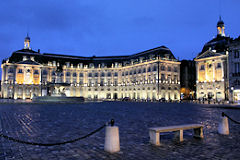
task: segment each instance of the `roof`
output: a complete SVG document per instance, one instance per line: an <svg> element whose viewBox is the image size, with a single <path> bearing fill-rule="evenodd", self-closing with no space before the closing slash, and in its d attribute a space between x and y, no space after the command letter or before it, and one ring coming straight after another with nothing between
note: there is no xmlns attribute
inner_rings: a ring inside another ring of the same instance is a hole
<svg viewBox="0 0 240 160"><path fill-rule="evenodd" d="M208 50L210 49L211 50L216 50L216 52L221 53L226 51L228 47L228 46L232 40L232 38L224 36L218 35L218 36L214 38L205 44L202 50L198 55L199 56L204 53Z"/></svg>
<svg viewBox="0 0 240 160"><path fill-rule="evenodd" d="M24 61L19 62L16 64L23 64L36 65L40 65L40 64L34 61L30 60L26 60Z"/></svg>
<svg viewBox="0 0 240 160"><path fill-rule="evenodd" d="M164 46L160 46L160 47L155 48L134 54L121 56L102 56L96 57L98 56L86 57L81 56L65 55L48 53L44 53L42 54L29 49L24 49L13 52L13 54L9 58L9 62L12 63L19 63L34 64L33 61L29 61L23 62L23 56L27 56L25 57L30 60L31 56L34 56L34 60L37 64L34 65L45 64L46 64L50 61L55 61L61 65L65 65L67 61L68 62L69 62L75 66L77 66L80 62L84 65L89 65L87 64L91 63L96 67L100 66L98 65L104 63L105 66L110 67L111 67L113 63L117 62L118 63L122 63L123 65L128 64L134 59L134 63L139 61L140 57L144 60L150 58L151 56L154 57L166 58L167 56L170 60L174 61L178 61L177 60L172 53L168 48Z"/></svg>

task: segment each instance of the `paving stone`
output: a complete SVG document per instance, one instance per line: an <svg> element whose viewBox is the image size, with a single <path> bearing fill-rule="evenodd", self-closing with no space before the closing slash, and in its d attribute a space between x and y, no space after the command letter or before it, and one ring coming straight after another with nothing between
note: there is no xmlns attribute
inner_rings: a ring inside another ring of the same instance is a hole
<svg viewBox="0 0 240 160"><path fill-rule="evenodd" d="M10 160L13 159L43 159L60 160L67 159L67 160L104 159L162 159L236 159L240 157L240 129L239 125L229 122L230 132L230 136L222 136L217 133L217 128L223 111L240 122L240 109L236 108L232 109L227 106L221 105L207 105L191 103L150 103L128 102L103 102L100 103L62 104L35 104L31 103L27 104L0 104L0 116L2 133L21 140L43 143L55 143L77 138L87 134L91 132L111 119L115 118L115 123L119 128L121 151L115 154L110 154L104 151L104 140L105 134L103 130L85 139L72 143L64 145L47 147L27 145L14 142L1 138L0 149L0 159ZM165 126L181 124L187 124L190 123L200 123L204 125L204 140L193 139L191 130L184 132L184 139L186 140L181 143L172 141L173 133L166 133L161 138L162 145L158 147L149 144L148 128L156 126Z"/></svg>

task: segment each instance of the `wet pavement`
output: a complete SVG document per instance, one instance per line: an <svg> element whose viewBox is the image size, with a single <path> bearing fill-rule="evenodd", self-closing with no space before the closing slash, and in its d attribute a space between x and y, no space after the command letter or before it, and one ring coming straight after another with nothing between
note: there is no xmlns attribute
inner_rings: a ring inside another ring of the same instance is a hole
<svg viewBox="0 0 240 160"><path fill-rule="evenodd" d="M149 159L240 159L240 125L229 122L230 132L230 136L222 136L217 133L217 128L223 111L234 119L240 121L240 107L236 106L228 108L228 106L184 103L161 103L139 102L100 102L98 103L60 104L42 104L22 103L0 104L0 116L2 133L15 138L27 141L32 141L40 143L53 143L60 142L80 137L89 133L104 124L112 118L116 120L115 124L119 127L121 151L112 155L104 151L104 138L105 134L103 130L85 139L73 143L62 145L49 147L35 146L17 143L1 138L0 149L0 160L25 159L63 160L100 159L138 159L142 160ZM204 125L204 140L194 139L192 135L192 130L184 131L184 141L180 143L173 140L173 133L165 133L161 138L162 145L158 147L149 144L148 128L156 126L164 126L186 124L191 123L199 123Z"/></svg>

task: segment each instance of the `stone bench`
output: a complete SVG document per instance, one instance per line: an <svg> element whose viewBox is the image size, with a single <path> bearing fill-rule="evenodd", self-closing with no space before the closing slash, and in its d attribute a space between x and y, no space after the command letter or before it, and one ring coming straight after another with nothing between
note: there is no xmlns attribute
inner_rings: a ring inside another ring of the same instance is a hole
<svg viewBox="0 0 240 160"><path fill-rule="evenodd" d="M167 132L175 132L175 138L179 138L180 143L182 140L183 142L183 130L187 130L192 129L194 130L194 137L199 138L203 138L203 125L199 124L189 124L185 125L170 126L162 127L155 127L149 128L150 142L151 143L155 145L160 145L160 133Z"/></svg>

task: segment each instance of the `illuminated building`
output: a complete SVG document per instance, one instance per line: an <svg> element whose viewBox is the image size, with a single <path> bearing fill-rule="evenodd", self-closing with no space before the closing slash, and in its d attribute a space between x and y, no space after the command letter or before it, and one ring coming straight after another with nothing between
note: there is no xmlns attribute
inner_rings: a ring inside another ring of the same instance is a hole
<svg viewBox="0 0 240 160"><path fill-rule="evenodd" d="M174 100L179 100L180 96L180 62L176 59L172 53L167 47L163 46L135 54L127 56L84 57L55 54L43 53L33 51L30 47L30 39L27 35L24 42L24 49L13 52L11 56L2 62L2 97L5 98L24 99L28 98L30 99L34 96L58 96L81 97L92 99L120 99L126 97L130 97L131 99L156 100L163 98Z"/></svg>
<svg viewBox="0 0 240 160"><path fill-rule="evenodd" d="M217 37L214 38L210 41L204 45L202 52L198 54L199 55L195 58L196 66L196 71L197 79L196 83L197 83L196 87L197 93L197 98L200 99L206 98L207 99L221 100L225 100L229 99L229 79L228 56L228 47L232 39L229 37L225 36L225 32L224 23L220 16L220 18L217 24Z"/></svg>
<svg viewBox="0 0 240 160"><path fill-rule="evenodd" d="M230 100L235 102L239 102L240 100L240 53L239 55L240 49L240 37L236 38L238 39L233 40L229 47L229 84Z"/></svg>

